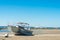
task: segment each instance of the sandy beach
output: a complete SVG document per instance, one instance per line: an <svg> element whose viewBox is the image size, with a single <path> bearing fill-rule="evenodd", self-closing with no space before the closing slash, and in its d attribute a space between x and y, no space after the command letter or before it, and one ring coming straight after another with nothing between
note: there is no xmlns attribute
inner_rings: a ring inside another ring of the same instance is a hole
<svg viewBox="0 0 60 40"><path fill-rule="evenodd" d="M41 35L29 36L11 36L7 38L1 36L0 39L1 40L60 40L60 34L43 34L45 35Z"/></svg>
<svg viewBox="0 0 60 40"><path fill-rule="evenodd" d="M52 30L48 30L44 29L45 30L41 29L38 29L40 30L34 30L34 33L37 35L31 36L17 36L13 35L15 36L10 36L7 38L3 37L5 36L0 36L0 40L60 40L60 30L55 30L57 29ZM2 33L1 32L1 34L2 34Z"/></svg>

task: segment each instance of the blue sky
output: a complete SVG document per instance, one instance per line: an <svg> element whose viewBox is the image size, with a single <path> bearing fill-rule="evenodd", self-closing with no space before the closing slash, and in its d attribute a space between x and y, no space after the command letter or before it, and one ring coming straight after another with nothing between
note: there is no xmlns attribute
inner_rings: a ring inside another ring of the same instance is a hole
<svg viewBox="0 0 60 40"><path fill-rule="evenodd" d="M32 26L38 26L51 27L60 27L60 1L58 0L0 0L0 25L15 24L13 23L22 22L26 22L30 24Z"/></svg>

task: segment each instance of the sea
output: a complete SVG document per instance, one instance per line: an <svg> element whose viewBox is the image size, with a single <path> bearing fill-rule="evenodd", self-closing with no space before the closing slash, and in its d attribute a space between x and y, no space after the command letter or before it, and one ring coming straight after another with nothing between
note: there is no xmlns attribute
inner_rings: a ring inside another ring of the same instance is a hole
<svg viewBox="0 0 60 40"><path fill-rule="evenodd" d="M10 32L8 28L8 26L0 26L0 32ZM49 29L55 29L52 27L45 27ZM60 27L56 28L59 29L60 29Z"/></svg>
<svg viewBox="0 0 60 40"><path fill-rule="evenodd" d="M0 26L0 32L11 32L8 30L8 26Z"/></svg>

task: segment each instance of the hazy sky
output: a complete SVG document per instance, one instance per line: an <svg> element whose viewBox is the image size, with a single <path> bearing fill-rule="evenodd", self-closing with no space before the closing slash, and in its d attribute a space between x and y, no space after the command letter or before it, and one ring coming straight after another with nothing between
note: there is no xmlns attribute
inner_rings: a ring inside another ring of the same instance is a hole
<svg viewBox="0 0 60 40"><path fill-rule="evenodd" d="M26 22L33 26L44 26L47 27L45 26L49 27L53 27L51 26L56 27L60 27L60 1L58 0L0 0L0 25L15 24L13 23L22 22Z"/></svg>

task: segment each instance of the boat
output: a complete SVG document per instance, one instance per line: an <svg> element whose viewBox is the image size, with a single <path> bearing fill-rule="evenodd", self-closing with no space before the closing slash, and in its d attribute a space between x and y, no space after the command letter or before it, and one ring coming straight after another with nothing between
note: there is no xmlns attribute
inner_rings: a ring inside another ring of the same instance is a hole
<svg viewBox="0 0 60 40"><path fill-rule="evenodd" d="M18 26L10 26L12 31L15 35L28 35L28 36L32 35L32 31L28 29L30 29L31 28L20 25L16 25Z"/></svg>

